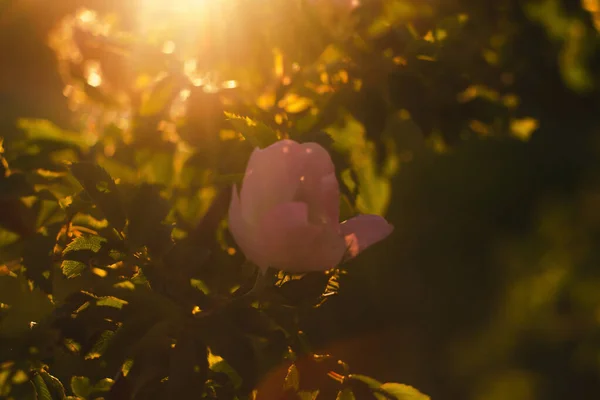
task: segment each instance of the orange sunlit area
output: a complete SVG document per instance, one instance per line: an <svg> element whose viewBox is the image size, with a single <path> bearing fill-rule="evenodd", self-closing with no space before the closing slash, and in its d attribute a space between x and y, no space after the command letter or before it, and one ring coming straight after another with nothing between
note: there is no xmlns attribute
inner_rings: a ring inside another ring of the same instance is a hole
<svg viewBox="0 0 600 400"><path fill-rule="evenodd" d="M600 391L600 273L598 258L600 223L600 73L600 1L536 0L483 2L463 0L0 0L0 400L281 400L285 399L340 400L553 400L598 398Z"/></svg>

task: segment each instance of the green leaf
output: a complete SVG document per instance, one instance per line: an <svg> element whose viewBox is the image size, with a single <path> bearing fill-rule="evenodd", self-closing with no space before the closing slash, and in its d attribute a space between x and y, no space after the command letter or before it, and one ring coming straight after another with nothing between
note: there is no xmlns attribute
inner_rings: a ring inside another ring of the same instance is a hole
<svg viewBox="0 0 600 400"><path fill-rule="evenodd" d="M64 275L69 278L73 278L82 274L86 269L87 265L79 261L71 260L64 260L61 264L61 269Z"/></svg>
<svg viewBox="0 0 600 400"><path fill-rule="evenodd" d="M65 211L61 208L59 202L54 199L48 200L40 199L36 204L36 206L39 210L37 214L36 228L46 227L55 223L61 223L65 220L66 215ZM44 193L50 193L45 191Z"/></svg>
<svg viewBox="0 0 600 400"><path fill-rule="evenodd" d="M18 265L19 259L23 253L22 252L25 244L25 240L19 240L7 245L0 245L0 265L7 266L5 264ZM0 227L0 236L2 236L3 229ZM0 268L0 270L6 270L6 268Z"/></svg>
<svg viewBox="0 0 600 400"><path fill-rule="evenodd" d="M161 113L168 107L172 99L176 93L175 91L176 87L176 80L174 76L170 75L162 79L155 84L152 89L143 93L139 112L140 116L149 116Z"/></svg>
<svg viewBox="0 0 600 400"><path fill-rule="evenodd" d="M0 227L0 246L7 246L15 243L19 240L20 236L16 233L7 230Z"/></svg>
<svg viewBox="0 0 600 400"><path fill-rule="evenodd" d="M378 381L370 377L364 375L356 374L352 374L348 375L348 379L359 381L365 384L371 388L374 389L379 388L382 384Z"/></svg>
<svg viewBox="0 0 600 400"><path fill-rule="evenodd" d="M361 213L383 215L388 207L391 194L390 178L378 172L376 160L376 152L373 143L366 140L364 126L351 116L347 116L345 125L341 128L331 128L328 131L334 140L334 148L343 153L349 154L353 170L358 180L358 195L356 201L356 207Z"/></svg>
<svg viewBox="0 0 600 400"><path fill-rule="evenodd" d="M248 117L245 117L231 113L225 111L225 115L234 128L236 130L255 147L264 148L274 143L279 139L277 133L272 129L263 123L252 119Z"/></svg>
<svg viewBox="0 0 600 400"><path fill-rule="evenodd" d="M111 296L100 297L96 302L97 306L105 306L112 307L118 309L122 309L124 305L128 304L128 302L124 300Z"/></svg>
<svg viewBox="0 0 600 400"><path fill-rule="evenodd" d="M162 298L156 298L153 302L153 297L145 297L147 298L129 299L128 297L129 304L124 307L123 311L128 317L123 324L112 336L103 354L103 359L112 367L121 366L126 358L135 356L151 349L157 343L159 343L170 334L173 323L170 319L162 320L166 311L160 308L165 306L166 301L162 304L155 304ZM137 288L129 293L135 296L144 289ZM149 291L148 296L159 296ZM172 312L170 316L174 316Z"/></svg>
<svg viewBox="0 0 600 400"><path fill-rule="evenodd" d="M20 282L17 278L7 275L0 275L0 303L9 304L9 305L14 304L18 301L20 297L22 292Z"/></svg>
<svg viewBox="0 0 600 400"><path fill-rule="evenodd" d="M158 323L150 329L132 346L131 351L134 361L128 376L132 383L133 397L134 399L140 391L149 386L158 379L161 379L168 374L169 362L169 353L171 349L171 338L173 327L172 321L166 320Z"/></svg>
<svg viewBox="0 0 600 400"><path fill-rule="evenodd" d="M26 132L28 139L33 140L46 140L69 144L78 147L86 147L91 144L90 139L80 133L67 131L60 128L48 120L38 119L19 119L17 122L17 126Z"/></svg>
<svg viewBox="0 0 600 400"><path fill-rule="evenodd" d="M99 236L81 236L76 238L68 244L63 252L65 256L67 253L75 251L90 250L96 253L101 249L102 245L107 240Z"/></svg>
<svg viewBox="0 0 600 400"><path fill-rule="evenodd" d="M175 348L171 351L170 358L170 369L168 382L170 395L172 399L181 399L189 397L192 393L198 396L204 391L204 386L208 376L209 365L208 360L208 350L205 344L198 340L192 332L184 331L177 339Z"/></svg>
<svg viewBox="0 0 600 400"><path fill-rule="evenodd" d="M166 218L170 207L169 202L160 195L160 191L158 187L146 184L143 184L138 188L129 205L128 209L128 213L129 222L127 228L127 238L131 246L135 248L143 246L153 242L159 232L163 230L162 221ZM164 238L168 241L167 245L170 244L170 231L169 235ZM160 243L156 243L153 247L160 247Z"/></svg>
<svg viewBox="0 0 600 400"><path fill-rule="evenodd" d="M71 389L76 396L83 398L96 397L94 394L109 392L114 382L112 379L106 378L99 381L96 384L92 385L90 380L88 377L80 376L73 376L71 380Z"/></svg>
<svg viewBox="0 0 600 400"><path fill-rule="evenodd" d="M47 318L53 312L53 305L48 296L36 288L31 291L28 281L22 277L16 278L11 278L4 276L0 281L0 289L8 289L7 293L0 292L0 298L11 306L6 312L0 322L0 335L4 335L13 337L21 335L30 330L32 322L39 323Z"/></svg>
<svg viewBox="0 0 600 400"><path fill-rule="evenodd" d="M10 395L9 399L28 400L39 400L34 383L30 379L25 382L20 384L8 385L6 386L10 386Z"/></svg>
<svg viewBox="0 0 600 400"><path fill-rule="evenodd" d="M66 400L66 394L63 386L61 382L55 377L51 375L45 371L41 371L39 374L43 379L51 394L53 400Z"/></svg>
<svg viewBox="0 0 600 400"><path fill-rule="evenodd" d="M98 207L114 228L120 231L124 228L126 220L125 213L122 206L120 196L116 184L107 172L99 166L94 164L84 162L73 164L71 168L72 175L77 179L91 199Z"/></svg>
<svg viewBox="0 0 600 400"><path fill-rule="evenodd" d="M296 394L299 400L314 400L318 394L320 392L318 391L298 391Z"/></svg>
<svg viewBox="0 0 600 400"><path fill-rule="evenodd" d="M219 360L215 362L210 364L210 368L213 372L222 373L228 376L234 388L236 389L240 388L243 382L242 378L240 376L232 366L223 359L219 357Z"/></svg>
<svg viewBox="0 0 600 400"><path fill-rule="evenodd" d="M410 3L406 2L389 1L384 3L385 5L380 16L376 18L374 18L371 24L368 28L368 32L369 36L374 37L380 36L397 24L398 21L403 20L409 20L415 17L419 11L415 6Z"/></svg>
<svg viewBox="0 0 600 400"><path fill-rule="evenodd" d="M92 392L92 388L89 377L77 376L73 376L70 383L71 389L75 395L85 398L89 396Z"/></svg>
<svg viewBox="0 0 600 400"><path fill-rule="evenodd" d="M347 195L342 194L340 197L340 219L343 221L351 218L355 216L356 212L349 199Z"/></svg>
<svg viewBox="0 0 600 400"><path fill-rule="evenodd" d="M91 255L99 253L103 245L107 240L99 236L81 236L76 238L67 245L63 252L63 257L67 259L62 261L61 268L63 274L69 278L72 278L81 274L86 270L88 266L86 262L92 258Z"/></svg>
<svg viewBox="0 0 600 400"><path fill-rule="evenodd" d="M88 353L88 355L103 355L110 342L111 339L114 334L114 332L110 330L105 330L100 334L98 339L92 347Z"/></svg>
<svg viewBox="0 0 600 400"><path fill-rule="evenodd" d="M3 211L0 214L0 229L4 230L24 236L27 236L35 232L36 217L36 213L34 209L25 205L23 201L19 198L0 199L0 209Z"/></svg>
<svg viewBox="0 0 600 400"><path fill-rule="evenodd" d="M430 397L422 393L416 389L408 385L397 383L385 383L380 386L380 390L384 391L388 395L392 395L394 399L399 400L430 400ZM389 397L375 392L375 396L380 400L384 400L389 399Z"/></svg>
<svg viewBox="0 0 600 400"><path fill-rule="evenodd" d="M26 268L25 273L28 279L32 280L39 287L47 293L51 292L51 284L48 278L49 274L53 267L53 261L51 255L55 245L55 239L51 236L45 236L39 233L32 237L28 238L25 243L22 260L22 264Z"/></svg>
<svg viewBox="0 0 600 400"><path fill-rule="evenodd" d="M193 277L190 281L191 286L205 294L210 294L210 289L207 284L203 281L198 279L193 279Z"/></svg>
<svg viewBox="0 0 600 400"><path fill-rule="evenodd" d="M291 365L285 378L284 383L284 389L291 389L295 391L298 391L300 386L300 377L298 369L295 365Z"/></svg>
<svg viewBox="0 0 600 400"><path fill-rule="evenodd" d="M136 153L136 159L138 163L138 173L144 181L157 184L168 186L172 185L175 171L175 163L174 154L176 151L176 145L169 142L164 142L159 144L159 148L139 149Z"/></svg>
<svg viewBox="0 0 600 400"><path fill-rule="evenodd" d="M355 398L354 394L350 388L346 388L341 391L338 394L336 398L336 400L355 400Z"/></svg>
<svg viewBox="0 0 600 400"><path fill-rule="evenodd" d="M112 379L108 378L104 378L96 383L93 387L93 391L94 393L99 392L109 392L114 382Z"/></svg>
<svg viewBox="0 0 600 400"><path fill-rule="evenodd" d="M14 173L6 177L0 177L0 199L5 200L11 198L15 198L33 195L35 194L33 187L28 183L25 174L19 173Z"/></svg>
<svg viewBox="0 0 600 400"><path fill-rule="evenodd" d="M38 400L53 400L53 399L49 390L43 378L40 374L35 374L35 375L32 380L34 385Z"/></svg>

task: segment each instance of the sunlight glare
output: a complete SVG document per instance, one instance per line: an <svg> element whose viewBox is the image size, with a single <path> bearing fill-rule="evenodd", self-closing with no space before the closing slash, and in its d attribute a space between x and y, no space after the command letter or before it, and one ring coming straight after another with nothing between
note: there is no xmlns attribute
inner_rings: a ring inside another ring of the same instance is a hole
<svg viewBox="0 0 600 400"><path fill-rule="evenodd" d="M205 17L209 12L209 7L214 6L223 0L138 0L138 6L140 22L140 28L144 31L150 31L161 23L167 20L176 20L183 23L197 21L199 17Z"/></svg>
<svg viewBox="0 0 600 400"><path fill-rule="evenodd" d="M86 80L88 84L93 87L99 87L102 82L102 77L99 63L94 61L87 62L85 67L86 75Z"/></svg>
<svg viewBox="0 0 600 400"><path fill-rule="evenodd" d="M230 80L226 81L221 84L222 88L227 89L232 89L237 87L238 85L237 81L233 80Z"/></svg>
<svg viewBox="0 0 600 400"><path fill-rule="evenodd" d="M170 54L174 53L176 46L174 42L169 40L170 41L165 42L163 46L162 51L165 54Z"/></svg>
<svg viewBox="0 0 600 400"><path fill-rule="evenodd" d="M184 13L195 12L205 7L209 3L217 2L220 0L140 0L140 8L144 9L160 11L172 11L180 13Z"/></svg>

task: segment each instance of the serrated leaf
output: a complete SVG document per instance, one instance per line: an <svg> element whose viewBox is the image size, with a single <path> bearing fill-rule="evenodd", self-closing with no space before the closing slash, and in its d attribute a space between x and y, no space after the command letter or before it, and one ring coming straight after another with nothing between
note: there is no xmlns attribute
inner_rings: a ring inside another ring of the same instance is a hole
<svg viewBox="0 0 600 400"><path fill-rule="evenodd" d="M71 260L64 260L61 264L61 269L64 275L69 278L72 278L82 274L86 269L87 265L79 261Z"/></svg>
<svg viewBox="0 0 600 400"><path fill-rule="evenodd" d="M92 347L86 356L86 359L91 358L95 358L104 354L105 351L109 344L111 339L115 332L109 330L105 330L107 331L102 332L96 342Z"/></svg>
<svg viewBox="0 0 600 400"><path fill-rule="evenodd" d="M51 375L45 371L41 371L39 374L43 379L47 386L51 394L53 400L66 400L66 394L63 386L61 382L55 377Z"/></svg>
<svg viewBox="0 0 600 400"><path fill-rule="evenodd" d="M97 253L102 249L102 246L107 240L99 236L80 236L71 241L66 247L63 252L63 257L68 259L62 261L61 268L64 275L70 278L80 275L87 268L87 264L83 262L80 256L81 254L85 254L86 252ZM87 254L85 258L90 258Z"/></svg>
<svg viewBox="0 0 600 400"><path fill-rule="evenodd" d="M120 231L124 228L126 220L125 213L122 206L121 201L116 184L110 176L104 169L97 165L89 163L76 163L71 166L71 171L73 175L79 182L91 199L98 207L114 228Z"/></svg>
<svg viewBox="0 0 600 400"><path fill-rule="evenodd" d="M33 378L33 382L37 396L38 400L53 400L52 396L43 378L38 374L36 374Z"/></svg>
<svg viewBox="0 0 600 400"><path fill-rule="evenodd" d="M422 393L418 390L408 385L397 383L384 383L379 387L388 395L392 395L394 399L399 400L430 400L430 397ZM375 396L380 400L386 400L390 397L375 392Z"/></svg>
<svg viewBox="0 0 600 400"><path fill-rule="evenodd" d="M103 243L107 240L99 236L81 236L76 238L68 244L62 254L66 254L73 251L90 250L96 253L101 249Z"/></svg>
<svg viewBox="0 0 600 400"><path fill-rule="evenodd" d="M242 116L227 112L225 112L225 115L236 130L255 147L264 148L274 143L279 139L276 132L265 124L247 117Z"/></svg>

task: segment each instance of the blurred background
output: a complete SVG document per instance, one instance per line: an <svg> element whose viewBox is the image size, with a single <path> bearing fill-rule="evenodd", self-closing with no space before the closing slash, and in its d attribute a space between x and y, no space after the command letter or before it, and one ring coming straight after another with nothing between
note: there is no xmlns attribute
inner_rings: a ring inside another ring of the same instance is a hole
<svg viewBox="0 0 600 400"><path fill-rule="evenodd" d="M264 140L260 126L301 141L318 141L329 147L340 170L346 209L385 215L397 227L393 235L348 264L338 295L306 317L303 329L319 349L347 361L355 372L412 385L435 399L514 400L594 399L600 396L600 102L600 3L595 0L499 0L492 2L469 0L60 0L0 0L0 133L6 147L34 129L74 132L99 149L99 163L121 181L197 182L195 202L178 205L182 215L192 222L201 216L215 196L211 178L190 174L186 166L202 168L209 164L223 179L242 172L250 149L247 142L237 140L236 131L252 125L258 142ZM26 222L4 205L0 225L12 231L26 230ZM171 148L193 157L165 158Z"/></svg>

